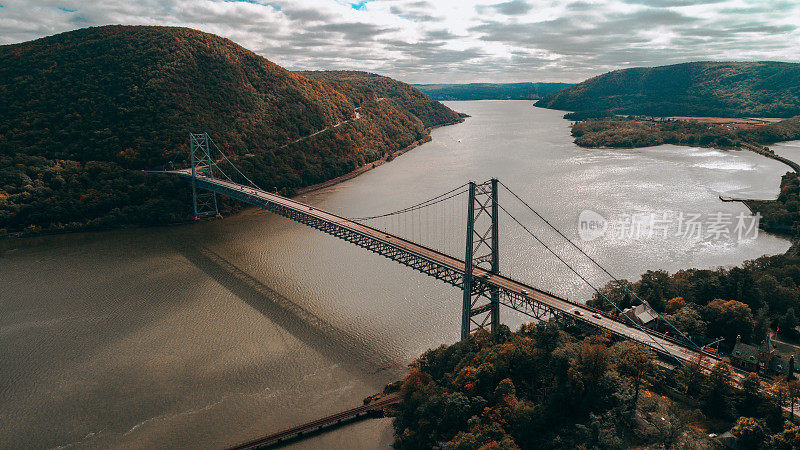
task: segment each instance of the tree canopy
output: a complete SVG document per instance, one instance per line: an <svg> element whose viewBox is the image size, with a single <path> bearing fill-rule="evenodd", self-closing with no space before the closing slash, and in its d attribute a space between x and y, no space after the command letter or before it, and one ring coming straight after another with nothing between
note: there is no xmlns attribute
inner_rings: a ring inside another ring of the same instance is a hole
<svg viewBox="0 0 800 450"><path fill-rule="evenodd" d="M413 362L401 388L402 400L394 411L395 449L503 449L526 448L549 449L576 448L711 448L714 444L707 438L710 432L721 433L730 428L745 442L760 445L774 441L774 448L784 448L797 439L795 430L784 423L781 407L789 397L767 395L760 387L760 379L754 375L746 379L742 390L734 386L731 368L725 363L717 364L709 374L690 364L671 372L660 370L651 351L633 342L612 340L604 335L586 334L573 327L560 327L553 322L525 325L513 333L503 326L493 334L481 331L460 342L428 351Z"/></svg>

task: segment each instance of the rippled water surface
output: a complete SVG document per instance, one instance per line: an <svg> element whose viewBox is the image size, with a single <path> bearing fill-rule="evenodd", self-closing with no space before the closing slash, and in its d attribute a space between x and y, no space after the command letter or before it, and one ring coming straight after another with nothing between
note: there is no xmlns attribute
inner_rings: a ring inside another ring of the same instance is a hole
<svg viewBox="0 0 800 450"><path fill-rule="evenodd" d="M222 447L356 405L387 382L401 377L408 362L428 348L455 341L458 337L460 293L432 279L326 235L261 211L250 210L225 220L178 227L55 236L0 242L0 447ZM607 217L634 214L691 212L737 214L748 211L739 203L720 203L718 195L774 199L786 166L752 153L668 146L631 150L587 150L574 146L561 112L532 108L528 101L448 102L452 108L472 115L465 123L433 130L433 141L346 183L302 197L303 201L348 216L361 216L408 206L471 180L498 177L575 240L579 213L588 209ZM602 238L581 244L619 277L634 278L644 270L731 265L766 254L782 253L790 243L766 234L739 243L729 240L690 240L673 235L623 241ZM591 289L505 219L501 237L503 271L579 301L591 295ZM364 422L294 445L298 448L384 448L391 444L391 426L387 419ZM607 281L505 195L502 200L547 243L571 260L595 286ZM504 321L514 327L524 320L510 311L501 312Z"/></svg>
<svg viewBox="0 0 800 450"><path fill-rule="evenodd" d="M776 153L781 156L785 157L794 161L800 161L800 141L789 141L775 144L769 147Z"/></svg>

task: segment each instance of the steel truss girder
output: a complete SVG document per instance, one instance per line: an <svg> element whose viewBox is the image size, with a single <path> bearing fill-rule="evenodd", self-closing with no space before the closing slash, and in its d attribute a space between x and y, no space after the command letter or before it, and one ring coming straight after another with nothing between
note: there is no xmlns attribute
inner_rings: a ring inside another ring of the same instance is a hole
<svg viewBox="0 0 800 450"><path fill-rule="evenodd" d="M204 180L204 177L196 177L196 187L206 190L256 206L281 216L308 226L351 243L442 281L461 290L464 284L464 272L398 247L376 238L350 229L340 224L324 220L296 209L256 197L243 191ZM496 289L498 293L498 303L516 311L538 320L548 319L561 313L542 303L522 295L517 292L488 284L479 277L473 277L472 294L489 293Z"/></svg>
<svg viewBox="0 0 800 450"><path fill-rule="evenodd" d="M443 263L428 259L407 249L398 247L375 237L348 228L342 223L352 223L343 218L341 223L327 221L302 211L261 198L245 191L244 187L238 188L225 185L212 177L207 177L201 173L199 177L187 172L173 171L194 187L229 197L264 209L332 235L412 268L460 289L464 290L464 280L468 272L451 267ZM493 291L497 292L497 303L535 319L555 318L561 322L593 327L598 326L586 317L572 314L570 309L556 308L542 300L536 299L534 295L541 295L565 302L572 303L541 290L528 286L533 295L522 295L514 290L486 282L486 269L472 270L469 274L472 279L470 295L484 295ZM685 357L671 352L654 340L637 339L612 327L600 327L603 331L622 339L633 339L649 347L661 356L679 363L687 361L694 356ZM653 337L685 347L683 343L669 336L651 330L646 333ZM489 305L482 305L474 308L476 313L485 312ZM584 309L585 305L573 304ZM713 360L713 356L705 355Z"/></svg>

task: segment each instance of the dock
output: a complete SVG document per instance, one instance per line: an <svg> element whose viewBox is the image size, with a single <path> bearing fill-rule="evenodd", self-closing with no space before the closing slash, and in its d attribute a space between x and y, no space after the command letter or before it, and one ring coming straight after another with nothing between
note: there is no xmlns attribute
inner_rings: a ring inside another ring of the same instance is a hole
<svg viewBox="0 0 800 450"><path fill-rule="evenodd" d="M384 417L384 411L388 406L400 402L401 396L398 392L376 398L361 406L347 410L278 432L274 433L229 448L229 450L257 449L274 448L309 437L345 424L368 418L377 418Z"/></svg>
<svg viewBox="0 0 800 450"><path fill-rule="evenodd" d="M751 199L737 198L728 196L718 195L719 199L723 202L740 202L746 207L750 210L751 214L755 212L750 206L749 201L750 203Z"/></svg>

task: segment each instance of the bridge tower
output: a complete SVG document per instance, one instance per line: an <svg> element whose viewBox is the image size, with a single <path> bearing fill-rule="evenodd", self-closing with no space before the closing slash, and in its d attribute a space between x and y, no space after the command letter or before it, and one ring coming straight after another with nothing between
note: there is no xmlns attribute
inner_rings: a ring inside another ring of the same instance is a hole
<svg viewBox="0 0 800 450"><path fill-rule="evenodd" d="M192 185L192 189L194 212L195 219L207 216L216 216L218 212L216 196L214 192L204 190L198 193L196 178L198 174L210 178L214 178L213 169L213 161L209 145L210 137L205 133L189 133L191 161Z"/></svg>
<svg viewBox="0 0 800 450"><path fill-rule="evenodd" d="M495 274L499 274L499 251L498 240L499 236L498 221L499 216L498 201L498 179L492 178L491 180L481 183L470 182L467 219L465 266L463 289L463 297L461 339L466 339L473 330L484 329L494 332L500 324L499 313L499 291L495 288L489 288L486 284L473 279L473 268L478 267Z"/></svg>

